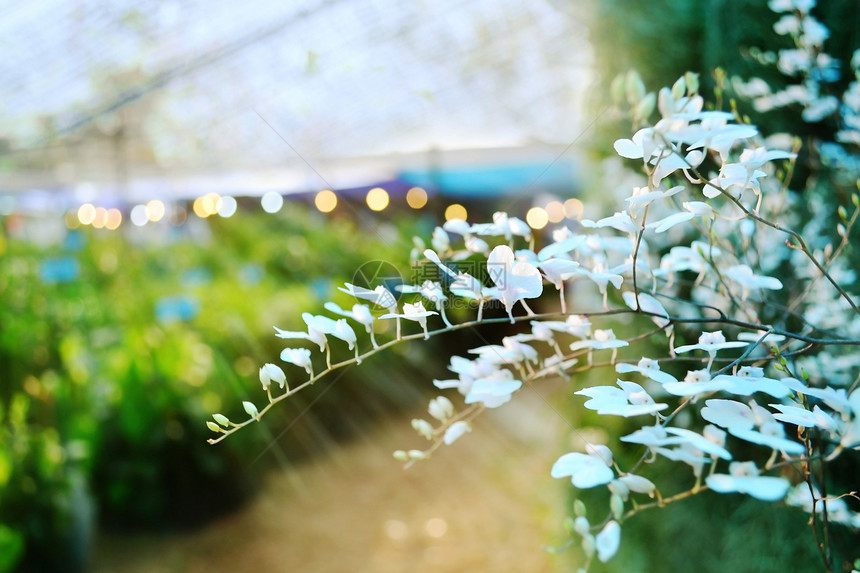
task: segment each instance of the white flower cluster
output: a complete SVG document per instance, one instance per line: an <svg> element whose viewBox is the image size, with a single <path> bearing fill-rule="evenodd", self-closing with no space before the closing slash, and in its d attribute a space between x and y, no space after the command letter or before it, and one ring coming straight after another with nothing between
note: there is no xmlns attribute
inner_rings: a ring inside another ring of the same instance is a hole
<svg viewBox="0 0 860 573"><path fill-rule="evenodd" d="M824 51L824 44L830 35L829 30L810 13L817 3L813 0L772 0L769 4L771 10L782 15L772 28L778 35L791 37L795 48L779 50L775 58L769 53L762 58L763 64L775 61L777 69L786 76L798 79L801 83L792 83L783 89L773 92L768 84L759 78L746 82L736 79L733 84L739 94L753 99L755 110L762 112L791 105L801 105L803 120L812 123L822 121L837 112L841 102L836 96L824 93L824 86L838 81L840 77L839 62Z"/></svg>
<svg viewBox="0 0 860 573"><path fill-rule="evenodd" d="M577 489L607 486L611 499L604 519L590 523L581 507L568 528L581 542L587 568L593 557L605 563L619 548L623 521L650 504L634 500L634 496L656 497L659 507L704 491L745 494L764 501L782 500L790 490L792 503L816 511L817 493L803 499L794 483L817 492L815 472L788 472L788 468L829 462L860 447L860 390L856 381L848 387L834 387L828 377L810 378L797 359L821 348L851 347L856 357L859 340L820 327L813 310L822 304L839 304L856 324L860 309L829 271L837 253L813 253L800 235L778 223L786 213L772 163L794 160L792 152L766 148L754 126L736 122L731 113L706 110L695 75L689 74L670 87L648 95L635 75L625 78L639 122L657 108L661 119L614 144L620 156L641 161L648 181L631 189L622 209L605 218L555 230L548 246L536 250L536 238L522 221L499 212L486 225L454 220L434 230L430 249L418 239L411 257L439 269L443 280L399 287L400 294L414 299L401 304L383 285L371 290L348 284L340 290L386 310L375 319L367 305L358 302L348 311L330 301L324 308L341 318L303 314L307 332L276 331L279 338L308 340L325 353L325 369L313 368L324 359L305 348L286 348L280 359L306 372L309 380L291 389L280 366L264 364L259 377L269 401L262 411L245 401L250 420L235 424L219 413L209 425L221 438L256 420L276 403L332 371L405 340L422 339L469 325L528 321L529 330L451 358L449 368L455 378L432 381L438 390L458 392L463 405L460 410L448 396L436 396L426 408L430 419L413 419L412 427L431 444L425 449L397 450L395 457L412 465L466 435L481 412L503 406L525 386L548 377L563 376L575 383L577 372L602 366L614 368L614 384L577 388L585 408L603 415L645 420L619 439L619 447L645 447L641 459L625 470L606 444L583 443L582 450L562 454L549 471L551 477L568 478ZM691 489L666 498L644 473L657 458L692 468ZM477 307L475 320L453 324L444 311L449 301L463 297ZM776 268L772 260L793 260L806 278L790 285L761 271ZM396 337L379 345L373 335L374 320L397 320ZM457 269L456 261L485 256L486 281ZM353 358L332 364L329 337L339 339L355 352ZM782 28L801 31L810 43L823 34L802 21L784 21ZM806 15L811 2L772 1L775 9L790 5L796 19ZM493 300L504 306L505 316L485 317L485 307ZM611 327L619 317L627 317L626 338L619 338ZM547 284L559 291L559 301L540 299ZM421 332L403 334L400 322L416 322ZM349 322L363 326L370 338L363 344ZM846 507L843 523L856 526L858 520ZM645 358L636 348L662 353L658 359ZM525 301L538 299L542 313L537 315ZM576 312L569 312L571 289L576 288ZM676 346L676 335L698 341ZM272 382L281 387L282 394L272 395Z"/></svg>

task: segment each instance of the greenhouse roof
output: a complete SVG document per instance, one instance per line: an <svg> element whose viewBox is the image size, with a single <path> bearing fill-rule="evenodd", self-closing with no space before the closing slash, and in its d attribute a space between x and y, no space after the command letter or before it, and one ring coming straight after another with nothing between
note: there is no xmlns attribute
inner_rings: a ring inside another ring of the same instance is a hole
<svg viewBox="0 0 860 573"><path fill-rule="evenodd" d="M578 138L585 124L580 110L592 60L583 25L565 6L525 0L437 0L433 2L401 2L332 0L238 3L231 0L161 1L35 0L3 3L0 35L8 56L0 60L0 136L14 155L60 147L74 158L112 155L99 147L98 138L122 138L122 150L133 163L154 165L160 169L191 169L278 165L300 157L303 161L407 151L521 144L538 141L564 145Z"/></svg>

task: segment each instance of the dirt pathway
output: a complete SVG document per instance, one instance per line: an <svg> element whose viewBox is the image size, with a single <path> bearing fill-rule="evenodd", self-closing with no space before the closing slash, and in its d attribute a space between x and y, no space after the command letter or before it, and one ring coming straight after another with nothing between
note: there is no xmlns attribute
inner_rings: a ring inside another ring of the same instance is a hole
<svg viewBox="0 0 860 573"><path fill-rule="evenodd" d="M421 445L406 419L393 421L321 458L312 460L290 472L273 474L257 497L242 510L193 533L167 536L100 536L92 570L98 573L125 571L160 573L267 572L271 571L409 573L440 572L547 572L565 570L571 556L552 556L541 550L542 545L563 542L564 485L549 477L549 468L560 453L559 442L567 426L537 395L524 391L510 404L479 419L473 432L428 460L404 472L390 454L395 449Z"/></svg>

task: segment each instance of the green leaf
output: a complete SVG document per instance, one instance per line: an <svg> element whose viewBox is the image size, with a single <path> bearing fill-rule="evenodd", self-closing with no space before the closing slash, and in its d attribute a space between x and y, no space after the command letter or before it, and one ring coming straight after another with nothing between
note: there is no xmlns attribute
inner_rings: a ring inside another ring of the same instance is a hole
<svg viewBox="0 0 860 573"><path fill-rule="evenodd" d="M22 533L3 524L0 524L0 573L6 573L14 570L23 555L25 544L25 539Z"/></svg>

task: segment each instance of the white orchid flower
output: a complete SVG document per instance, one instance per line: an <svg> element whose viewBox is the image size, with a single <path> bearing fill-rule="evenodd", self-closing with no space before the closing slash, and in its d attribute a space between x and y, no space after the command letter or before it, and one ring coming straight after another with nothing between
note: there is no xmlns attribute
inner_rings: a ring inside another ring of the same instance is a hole
<svg viewBox="0 0 860 573"><path fill-rule="evenodd" d="M764 501L776 501L782 499L786 494L790 486L789 481L781 477L767 476L760 476L758 468L753 462L731 462L729 466L729 474L713 474L707 477L705 481L706 485L712 490L719 493L743 493Z"/></svg>
<svg viewBox="0 0 860 573"><path fill-rule="evenodd" d="M626 233L630 235L635 235L638 231L638 227L631 217L627 212L616 212L613 216L604 218L598 221L586 220L581 221L581 226L588 228L601 228L610 227Z"/></svg>
<svg viewBox="0 0 860 573"><path fill-rule="evenodd" d="M259 369L259 378L264 390L268 391L272 381L276 382L283 390L286 384L286 379L285 374L281 368L274 364L266 363Z"/></svg>
<svg viewBox="0 0 860 573"><path fill-rule="evenodd" d="M355 349L357 361L358 359L358 349L356 343L356 335L345 319L334 320L328 317L303 312L302 317L308 328L308 332L285 331L275 327L278 338L291 339L307 339L319 345L321 351L326 350L327 367L331 367L330 356L330 351L326 335L331 335L348 343L350 350Z"/></svg>
<svg viewBox="0 0 860 573"><path fill-rule="evenodd" d="M655 360L644 357L635 365L624 363L616 364L615 368L618 373L624 373L637 372L656 382L663 384L677 382L677 379L672 375L660 370L659 363Z"/></svg>
<svg viewBox="0 0 860 573"><path fill-rule="evenodd" d="M662 304L654 297L646 293L641 292L637 294L631 291L627 291L622 294L622 299L628 307L634 310L638 309L644 312L651 314L651 320L656 324L662 328L670 327L666 332L672 332L671 323L668 312Z"/></svg>
<svg viewBox="0 0 860 573"><path fill-rule="evenodd" d="M504 236L506 241L511 243L514 236L520 236L528 240L532 240L532 235L530 227L523 221L515 217L510 217L507 213L501 212L497 212L493 214L493 223L489 224L471 225L470 230L474 234L486 236Z"/></svg>
<svg viewBox="0 0 860 573"><path fill-rule="evenodd" d="M739 369L736 375L719 375L713 378L714 381L724 381L728 382L728 387L724 390L735 395L749 396L756 392L760 392L768 394L776 398L782 398L790 395L790 389L785 385L775 379L764 377L763 369L744 366Z"/></svg>
<svg viewBox="0 0 860 573"><path fill-rule="evenodd" d="M610 386L598 386L579 390L574 394L586 396L590 398L584 405L588 409L594 410L601 415L613 415L627 417L650 414L654 414L667 408L667 404L655 403L652 397L639 385L632 382L617 380L618 388Z"/></svg>
<svg viewBox="0 0 860 573"><path fill-rule="evenodd" d="M559 292L562 313L566 315L566 301L564 291L564 281L576 276L579 263L568 259L550 258L541 262L537 263L537 266L549 282L553 284Z"/></svg>
<svg viewBox="0 0 860 573"><path fill-rule="evenodd" d="M377 286L372 290L366 288L353 285L349 283L345 283L345 287L338 287L339 290L360 299L367 300L378 306L388 309L391 312L396 312L396 299L393 294L382 285Z"/></svg>
<svg viewBox="0 0 860 573"><path fill-rule="evenodd" d="M604 563L611 559L617 552L620 545L620 541L621 529L619 524L615 521L611 519L595 537L595 545L599 561Z"/></svg>
<svg viewBox="0 0 860 573"><path fill-rule="evenodd" d="M518 390L522 387L522 382L514 378L512 373L508 370L497 370L492 376L475 379L465 399L465 404L482 403L488 408L495 408L511 400L512 393Z"/></svg>
<svg viewBox="0 0 860 573"><path fill-rule="evenodd" d="M441 261L437 253L430 249L424 251L425 257L436 265L444 272L455 280L449 285L449 289L452 294L477 301L479 305L477 319L479 323L482 319L484 302L493 298L493 291L474 277L466 273L457 273Z"/></svg>
<svg viewBox="0 0 860 573"><path fill-rule="evenodd" d="M727 342L721 330L711 332L703 332L700 336L697 344L680 346L674 349L675 354L680 354L689 352L693 350L703 350L707 352L710 359L706 369L709 369L718 351L726 349L746 347L749 343L740 341L732 342Z"/></svg>
<svg viewBox="0 0 860 573"><path fill-rule="evenodd" d="M425 280L421 285L398 285L396 288L399 292L409 294L419 294L426 299L434 303L438 312L439 312L443 321L448 328L452 326L445 313L445 303L448 299L445 295L440 283L429 280Z"/></svg>
<svg viewBox="0 0 860 573"><path fill-rule="evenodd" d="M611 451L607 455L602 449L609 450L604 445L601 449L592 448L591 453L572 452L562 455L554 464L551 471L552 478L560 478L570 476L572 484L577 488L586 489L609 483L614 477L614 472L611 467L612 459Z"/></svg>
<svg viewBox="0 0 860 573"><path fill-rule="evenodd" d="M735 265L725 270L723 274L729 279L740 285L742 289L741 298L743 301L748 297L750 290L766 289L773 290L779 290L783 288L783 284L776 278L765 276L755 275L750 267L746 265Z"/></svg>
<svg viewBox="0 0 860 573"><path fill-rule="evenodd" d="M344 310L334 302L326 302L324 306L326 310L344 317L350 318L363 325L366 331L370 336L373 348L378 348L373 331L374 318L367 305L358 303L354 304L351 311Z"/></svg>
<svg viewBox="0 0 860 573"><path fill-rule="evenodd" d="M537 298L542 294L543 288L542 278L538 268L527 262L517 262L511 248L505 245L499 245L492 250L487 261L487 268L491 279L496 285L491 292L502 301L513 324L514 320L512 312L513 305L519 300L530 314L533 314L523 300L529 298Z"/></svg>
<svg viewBox="0 0 860 573"><path fill-rule="evenodd" d="M313 370L310 350L302 348L287 348L281 351L280 358L282 361L296 365L305 369L311 378L313 377Z"/></svg>
<svg viewBox="0 0 860 573"><path fill-rule="evenodd" d="M437 311L427 311L422 302L419 301L415 303L407 303L403 305L403 313L390 313L380 316L380 319L402 318L413 321L418 322L424 332L424 338L429 340L429 333L427 327L427 317L433 315L437 315Z"/></svg>
<svg viewBox="0 0 860 573"><path fill-rule="evenodd" d="M713 208L707 203L698 201L682 202L683 211L674 213L660 220L647 224L646 228L654 229L655 233L662 233L672 228L677 225L693 219L698 216L704 217L713 218L714 214Z"/></svg>

